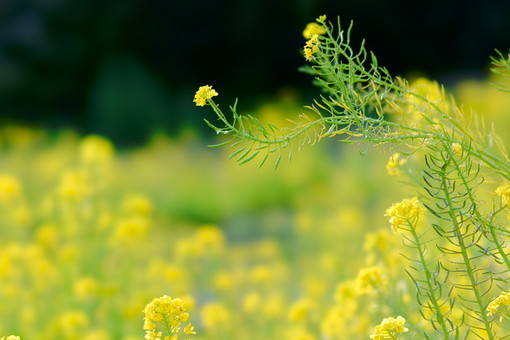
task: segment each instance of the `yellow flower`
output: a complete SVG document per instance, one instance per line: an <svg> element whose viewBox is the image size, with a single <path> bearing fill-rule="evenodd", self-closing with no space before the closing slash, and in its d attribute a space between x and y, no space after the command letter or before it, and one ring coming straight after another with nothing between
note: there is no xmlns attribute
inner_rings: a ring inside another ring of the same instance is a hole
<svg viewBox="0 0 510 340"><path fill-rule="evenodd" d="M145 340L159 340L163 338L162 333L164 332L158 330L158 326L170 333L163 339L177 339L181 329L181 324L189 320L189 313L187 313L187 305L182 299L176 298L173 299L167 295L154 299L148 304L147 304L143 311L145 315L143 328L146 332ZM195 334L193 325L189 323L184 328L184 334Z"/></svg>
<svg viewBox="0 0 510 340"><path fill-rule="evenodd" d="M315 20L319 23L324 24L327 18L326 15L322 15L320 16Z"/></svg>
<svg viewBox="0 0 510 340"><path fill-rule="evenodd" d="M398 203L393 204L390 208L387 209L385 216L390 216L390 223L394 232L396 232L400 225L406 223L417 218L419 214L423 209L419 201L416 197L409 199L405 199Z"/></svg>
<svg viewBox="0 0 510 340"><path fill-rule="evenodd" d="M510 202L510 183L505 183L497 188L496 190L496 194L501 198L502 205L508 205Z"/></svg>
<svg viewBox="0 0 510 340"><path fill-rule="evenodd" d="M7 202L14 199L19 196L20 196L21 192L21 186L17 178L13 176L9 175L0 175L0 201Z"/></svg>
<svg viewBox="0 0 510 340"><path fill-rule="evenodd" d="M406 159L400 159L400 154L398 153L394 153L389 159L387 165L386 163L386 168L390 176L400 176L401 172L399 168L402 165L406 163Z"/></svg>
<svg viewBox="0 0 510 340"><path fill-rule="evenodd" d="M113 146L110 141L102 137L94 135L91 135L84 138L80 143L79 149L81 161L86 164L90 164L105 163L109 162L113 156L114 150Z"/></svg>
<svg viewBox="0 0 510 340"><path fill-rule="evenodd" d="M502 321L503 317L503 313L508 317L509 313L508 306L510 306L510 292L502 292L499 296L492 300L487 307L487 312L488 310L487 316L491 316L497 314L499 311L500 315L500 321ZM500 306L503 310L502 314L500 310Z"/></svg>
<svg viewBox="0 0 510 340"><path fill-rule="evenodd" d="M462 154L462 152L463 150L461 145L457 143L452 143L452 147L451 145L453 155L458 155Z"/></svg>
<svg viewBox="0 0 510 340"><path fill-rule="evenodd" d="M310 38L305 44L304 51L304 55L307 61L311 61L314 57L313 54L319 50L319 47L318 34L313 34Z"/></svg>
<svg viewBox="0 0 510 340"><path fill-rule="evenodd" d="M366 295L374 293L381 290L388 284L388 280L381 267L375 266L373 267L361 269L357 276L356 281L356 286L357 292L361 295Z"/></svg>
<svg viewBox="0 0 510 340"><path fill-rule="evenodd" d="M218 95L218 94L211 86L207 85L205 86L201 86L197 92L196 93L193 102L195 102L197 106L204 106L207 104L207 100L212 98L213 97Z"/></svg>
<svg viewBox="0 0 510 340"><path fill-rule="evenodd" d="M11 335L9 336L0 338L0 340L20 340L20 337L18 336Z"/></svg>
<svg viewBox="0 0 510 340"><path fill-rule="evenodd" d="M225 327L230 324L231 320L231 314L227 308L223 305L215 302L211 302L203 306L201 311L202 323L205 329L214 332Z"/></svg>
<svg viewBox="0 0 510 340"><path fill-rule="evenodd" d="M183 333L188 335L191 334L196 334L196 332L194 330L194 326L190 323L188 323L185 327L183 331Z"/></svg>
<svg viewBox="0 0 510 340"><path fill-rule="evenodd" d="M302 298L291 305L288 312L288 318L292 321L298 322L302 322L305 321L312 311L314 307L312 301L306 298Z"/></svg>
<svg viewBox="0 0 510 340"><path fill-rule="evenodd" d="M71 200L78 201L90 195L92 191L87 174L85 172L77 171L69 171L62 174L60 184L58 189L61 196L64 198Z"/></svg>
<svg viewBox="0 0 510 340"><path fill-rule="evenodd" d="M370 338L376 340L392 339L396 339L400 333L408 332L408 328L405 327L405 321L406 321L403 317L399 316L397 318L391 317L383 319L381 323L375 327L374 331Z"/></svg>
<svg viewBox="0 0 510 340"><path fill-rule="evenodd" d="M321 35L326 33L326 31L324 27L318 23L312 22L313 23L308 23L306 27L303 32L303 35L305 39L309 39L314 35Z"/></svg>

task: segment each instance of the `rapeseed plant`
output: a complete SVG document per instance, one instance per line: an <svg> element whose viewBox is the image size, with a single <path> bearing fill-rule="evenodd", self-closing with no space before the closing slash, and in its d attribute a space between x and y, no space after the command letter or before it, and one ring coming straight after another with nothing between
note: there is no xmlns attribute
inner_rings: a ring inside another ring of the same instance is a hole
<svg viewBox="0 0 510 340"><path fill-rule="evenodd" d="M400 235L407 250L402 254L408 261L408 268L399 275L407 274L414 285L420 316L413 315L412 309L405 310L413 321L412 332L426 338L456 339L461 338L501 339L506 333L494 319L495 314L500 314L499 323L507 316L506 293L501 293L510 283L510 260L506 245L509 234L503 213L508 212L509 198L510 162L503 143L494 130L488 128L479 114L456 104L455 100L438 83L422 78L411 82L391 76L388 70L380 66L374 54L366 49L364 41L357 49L350 44L351 24L345 32L338 18L336 26L321 17L305 29L304 57L311 64L303 68L323 91L322 95L309 106L293 127L280 128L272 124L265 124L252 115L237 114L237 101L230 109L232 120L208 97L208 102L218 118L219 124L205 122L218 133L226 136L227 140L215 146L230 145L235 150L230 156L242 164L261 157L260 166L274 154L276 168L284 155L292 158L293 150L334 136L347 143L369 143L375 146L390 146L393 153L386 167L389 175L401 177L404 172L413 197L394 204L386 210L393 231ZM400 316L396 318L385 318L370 337L377 339L394 338L407 331L404 318ZM493 61L494 72L510 81L510 57L500 53ZM358 276L358 282L369 282L368 286L385 281L374 267ZM501 83L496 86L507 93L510 89ZM398 308L389 306L388 313ZM495 190L494 183L501 183Z"/></svg>

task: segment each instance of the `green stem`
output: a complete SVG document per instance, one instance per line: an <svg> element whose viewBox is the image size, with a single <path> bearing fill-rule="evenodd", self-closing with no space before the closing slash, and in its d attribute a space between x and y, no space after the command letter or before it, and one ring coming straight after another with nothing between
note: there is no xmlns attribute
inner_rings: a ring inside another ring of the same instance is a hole
<svg viewBox="0 0 510 340"><path fill-rule="evenodd" d="M423 248L415 226L409 219L408 222L413 240L419 255L419 260L423 269L425 275L428 291L428 295L434 307L436 314L436 318L440 326L445 340L450 339L450 335L448 329L445 318L441 312L440 307L439 300L436 295L435 290L432 284L435 280L433 276L428 267L427 262L425 258L425 251Z"/></svg>
<svg viewBox="0 0 510 340"><path fill-rule="evenodd" d="M454 203L450 195L446 176L444 172L439 173L442 178L442 184L441 189L443 192L448 208L448 215L453 225L453 231L459 246L463 261L476 301L479 310L478 315L483 321L488 338L490 340L494 339L494 335L492 334L490 322L486 315L485 308L479 288L479 284L476 279L471 259L469 256L465 242L461 232L459 224L456 217L456 210L454 207ZM451 158L444 159L446 165L450 162Z"/></svg>

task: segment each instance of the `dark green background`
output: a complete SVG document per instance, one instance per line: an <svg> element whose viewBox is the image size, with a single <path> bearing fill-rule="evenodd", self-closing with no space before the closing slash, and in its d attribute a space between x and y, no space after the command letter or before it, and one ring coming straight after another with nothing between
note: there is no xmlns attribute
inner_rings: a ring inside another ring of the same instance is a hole
<svg viewBox="0 0 510 340"><path fill-rule="evenodd" d="M366 38L368 47L394 75L405 75L419 71L433 78L448 82L465 77L484 75L495 48L505 51L510 47L510 0L463 1L431 0L421 2L397 0L380 1L370 0L353 1L303 0L284 1L270 0L231 1L191 0L0 0L0 115L4 121L22 121L48 128L73 127L84 133L102 133L122 144L140 144L154 129L172 133L184 126L203 126L200 120L209 110L193 106L192 98L199 85L211 84L220 92L219 103L227 106L238 96L246 108L272 96L284 87L298 88L304 102L316 91L307 76L296 71L305 62L299 53L304 43L301 33L306 23L325 13L330 19L340 15L344 23L354 20L354 42Z"/></svg>

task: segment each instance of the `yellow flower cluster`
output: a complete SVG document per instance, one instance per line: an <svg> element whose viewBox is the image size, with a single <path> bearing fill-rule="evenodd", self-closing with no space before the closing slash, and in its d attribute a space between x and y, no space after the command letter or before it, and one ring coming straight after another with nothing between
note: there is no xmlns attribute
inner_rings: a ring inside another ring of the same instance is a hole
<svg viewBox="0 0 510 340"><path fill-rule="evenodd" d="M189 315L185 303L182 299L176 298L173 299L167 295L154 299L149 303L148 303L143 311L145 315L143 328L146 332L145 339L150 340L177 340L181 329L181 324L189 320ZM183 330L183 334L195 334L194 327L191 323L188 323ZM163 337L163 331L159 330L158 325L164 330L171 333Z"/></svg>
<svg viewBox="0 0 510 340"><path fill-rule="evenodd" d="M20 340L20 337L18 336L11 335L9 336L0 338L0 340Z"/></svg>
<svg viewBox="0 0 510 340"><path fill-rule="evenodd" d="M375 267L365 268L360 270L356 279L356 287L358 294L362 295L366 295L374 293L386 287L388 283L388 279L384 272L382 268L378 266L373 266Z"/></svg>
<svg viewBox="0 0 510 340"><path fill-rule="evenodd" d="M389 159L386 165L386 171L387 169L389 175L392 176L399 176L401 175L400 166L406 163L407 159L400 159L400 154L398 153L394 153Z"/></svg>
<svg viewBox="0 0 510 340"><path fill-rule="evenodd" d="M369 338L376 340L393 339L397 338L399 334L403 333L408 332L408 328L404 326L406 321L402 316L397 316L396 318L392 317L386 318L382 320L381 324L376 326L373 333Z"/></svg>
<svg viewBox="0 0 510 340"><path fill-rule="evenodd" d="M207 100L211 99L213 97L218 95L218 94L211 86L207 85L203 86L201 86L196 93L193 102L195 102L197 106L204 106L207 104Z"/></svg>
<svg viewBox="0 0 510 340"><path fill-rule="evenodd" d="M317 52L319 49L319 47L318 34L313 34L310 38L310 39L306 41L304 49L304 55L307 61L310 61L314 58L313 54Z"/></svg>
<svg viewBox="0 0 510 340"><path fill-rule="evenodd" d="M492 316L498 313L500 313L500 322L503 318L503 313L501 313L500 308L502 308L507 317L510 315L508 308L510 305L510 292L502 292L499 296L492 300L487 307L487 316Z"/></svg>
<svg viewBox="0 0 510 340"><path fill-rule="evenodd" d="M405 199L398 203L393 204L391 207L386 210L385 216L389 216L390 218L389 222L390 222L393 231L396 232L401 225L406 223L410 223L418 217L420 213L423 209L419 201L416 197L409 199Z"/></svg>

